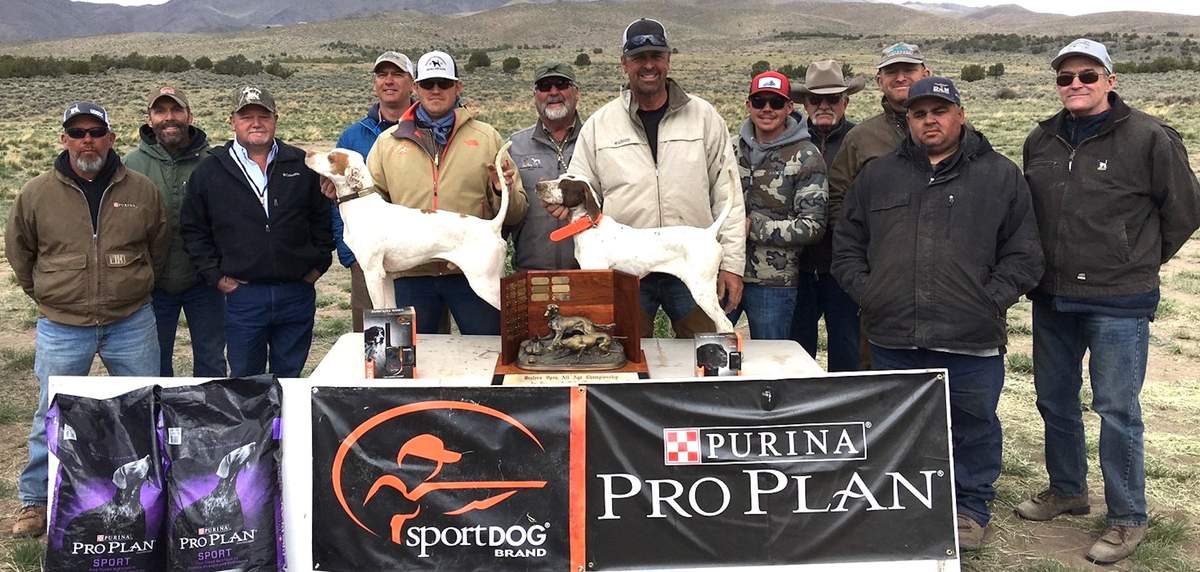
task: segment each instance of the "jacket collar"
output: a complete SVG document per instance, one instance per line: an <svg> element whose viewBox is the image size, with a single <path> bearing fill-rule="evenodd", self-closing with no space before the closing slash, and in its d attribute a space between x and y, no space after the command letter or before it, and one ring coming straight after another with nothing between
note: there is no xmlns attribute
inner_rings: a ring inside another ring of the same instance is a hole
<svg viewBox="0 0 1200 572"><path fill-rule="evenodd" d="M881 96L881 105L883 109L883 114L889 125L892 125L900 134L908 135L908 130L906 113L899 113L893 108L885 96Z"/></svg>
<svg viewBox="0 0 1200 572"><path fill-rule="evenodd" d="M666 81L668 94L667 109L666 115L670 115L687 104L690 100L690 96L673 79L668 77ZM638 105L636 101L633 97L627 83L622 89L621 96L626 106L629 115L632 121L637 125L641 125L641 121L637 114L638 109Z"/></svg>
<svg viewBox="0 0 1200 572"><path fill-rule="evenodd" d="M69 162L69 155L65 149L55 159L53 171L56 177L61 181L68 184L83 185L83 183L70 167ZM110 172L108 185L115 185L125 177L127 171L116 150L110 149L101 172Z"/></svg>
<svg viewBox="0 0 1200 572"><path fill-rule="evenodd" d="M169 160L173 157L163 146L158 143L152 128L147 124L143 124L139 129L139 148L152 157L159 160ZM190 138L190 145L175 159L192 158L199 157L209 146L207 135L205 131L193 125L188 127Z"/></svg>
<svg viewBox="0 0 1200 572"><path fill-rule="evenodd" d="M1131 113L1131 109L1120 97L1116 92L1110 91L1107 96L1111 111L1108 118L1093 137L1103 135L1114 129L1116 124L1128 118ZM1050 137L1057 137L1069 113L1065 108L1054 115L1039 123L1039 127Z"/></svg>
<svg viewBox="0 0 1200 572"><path fill-rule="evenodd" d="M551 146L558 145L549 136L546 129L543 124L540 116L533 129L532 138L536 141ZM568 132L563 142L565 145L575 141L582 125L583 124L577 111L574 124Z"/></svg>

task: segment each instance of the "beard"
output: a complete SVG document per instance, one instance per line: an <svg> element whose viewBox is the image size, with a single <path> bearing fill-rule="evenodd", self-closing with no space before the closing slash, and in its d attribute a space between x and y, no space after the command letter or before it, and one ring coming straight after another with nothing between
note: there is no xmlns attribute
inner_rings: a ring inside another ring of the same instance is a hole
<svg viewBox="0 0 1200 572"><path fill-rule="evenodd" d="M76 170L86 173L93 174L99 173L105 163L106 157L100 155L92 152L86 152L70 158Z"/></svg>
<svg viewBox="0 0 1200 572"><path fill-rule="evenodd" d="M575 111L574 105L567 101L548 103L539 107L538 112L545 119L551 121L557 121L565 118Z"/></svg>
<svg viewBox="0 0 1200 572"><path fill-rule="evenodd" d="M152 126L155 137L158 144L167 147L176 147L183 143L188 136L187 126L176 122L171 121ZM166 133L166 129L170 127L174 127L178 129L172 133Z"/></svg>

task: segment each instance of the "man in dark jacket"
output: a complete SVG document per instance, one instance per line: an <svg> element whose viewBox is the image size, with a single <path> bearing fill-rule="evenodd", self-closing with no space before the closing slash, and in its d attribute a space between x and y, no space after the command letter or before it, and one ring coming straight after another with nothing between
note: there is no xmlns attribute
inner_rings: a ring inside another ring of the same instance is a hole
<svg viewBox="0 0 1200 572"><path fill-rule="evenodd" d="M996 409L1003 384L1007 308L1036 283L1042 272L1042 256L1029 193L1019 167L992 149L982 134L967 128L958 93L951 80L931 76L914 84L905 103L910 136L896 150L869 163L854 182L845 204L845 217L835 229L833 274L860 305L875 370L942 368L948 369L960 549L975 550L989 540L990 503L995 495L993 484L1000 472L1002 436Z"/></svg>
<svg viewBox="0 0 1200 572"><path fill-rule="evenodd" d="M1099 457L1103 475L1108 527L1088 552L1089 559L1106 564L1128 557L1144 537L1147 523L1143 453L1143 424L1138 401L1146 370L1149 330L1159 299L1159 271L1200 225L1200 191L1178 132L1159 120L1127 106L1115 92L1116 78L1105 45L1081 38L1064 47L1051 63L1064 109L1032 130L1023 147L1024 164L1045 251L1046 271L1033 293L1033 362L1038 407L1045 424L1045 456L1050 486L1016 508L1017 515L1033 520L1049 520L1062 513L1088 513L1087 454L1080 405L1082 359L1089 350L1092 406L1101 418Z"/></svg>
<svg viewBox="0 0 1200 572"><path fill-rule="evenodd" d="M269 357L270 371L281 377L298 377L310 350L315 311L315 282L329 268L333 247L329 205L319 187L319 176L304 165L305 152L274 138L277 119L275 102L266 90L252 85L239 88L230 122L236 137L204 160L192 175L181 218L185 247L206 283L220 289L226 296L226 334L231 375L240 376L264 373Z"/></svg>
<svg viewBox="0 0 1200 572"><path fill-rule="evenodd" d="M163 273L157 276L152 298L158 334L160 353L160 377L172 377L174 348L180 310L185 313L192 346L193 360L192 375L198 377L224 377L226 373L224 321L224 297L219 290L203 282L185 250L179 227L180 212L188 178L210 150L206 132L192 125L193 117L184 91L165 85L151 92L147 108L147 122L139 130L141 140L137 148L124 158L126 166L149 177L158 187L166 213L170 239L170 245Z"/></svg>
<svg viewBox="0 0 1200 572"><path fill-rule="evenodd" d="M533 125L511 135L510 155L517 164L525 189L534 189L538 182L556 178L565 173L573 154L576 138L582 123L578 116L577 109L580 93L573 67L564 63L547 63L536 70L533 86L534 103L538 113L538 121ZM577 269L578 265L574 256L574 240L569 237L556 242L549 240L550 233L566 225L566 221L555 218L542 208L528 209L524 219L514 227L512 235L514 244L513 264L516 270Z"/></svg>
<svg viewBox="0 0 1200 572"><path fill-rule="evenodd" d="M834 219L827 216L824 238L818 243L800 250L800 272L796 304L791 323L791 338L801 344L812 357L816 358L819 320L824 316L827 336L827 370L833 372L858 370L860 333L858 307L839 285L830 273ZM864 88L866 77L859 76L847 81L843 75L841 63L834 60L812 62L807 70L805 83L797 91L796 99L801 102L808 117L807 125L811 140L817 147L828 169L839 150L845 135L856 125L844 117L850 96Z"/></svg>

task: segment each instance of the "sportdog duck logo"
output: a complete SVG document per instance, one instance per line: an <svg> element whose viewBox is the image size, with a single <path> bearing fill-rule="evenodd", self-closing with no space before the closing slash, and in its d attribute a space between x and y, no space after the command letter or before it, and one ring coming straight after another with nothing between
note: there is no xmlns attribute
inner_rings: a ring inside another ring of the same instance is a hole
<svg viewBox="0 0 1200 572"><path fill-rule="evenodd" d="M466 521L463 526L443 526L421 525L421 521L460 517L469 513L487 511L527 490L545 488L548 481L537 479L464 479L460 476L446 476L473 470L466 467L465 456L483 453L477 443L462 443L457 451L443 439L438 430L417 422L396 423L399 419L421 413L453 413L456 425L468 425L474 429L468 434L482 440L511 429L538 454L546 452L543 444L529 428L508 414L477 403L453 401L426 401L395 407L377 414L358 425L340 444L332 464L331 485L339 506L357 527L376 537L385 537L395 544L416 549L418 558L428 558L432 547L475 547L488 549L497 557L538 557L546 555L545 542L550 522L529 525L491 526ZM360 466L350 470L352 451L368 455L361 445L366 438L378 443L382 435L385 443L397 443L394 464L373 462L375 466L392 467L376 477L364 476ZM349 475L370 486L363 495L361 489L354 495L346 482ZM488 467L508 467L504 458L487 463ZM371 519L368 514L379 515L381 510L386 517L386 527L371 522L383 523L379 518ZM360 496L361 503L352 502L352 496ZM412 436L414 426L420 429Z"/></svg>

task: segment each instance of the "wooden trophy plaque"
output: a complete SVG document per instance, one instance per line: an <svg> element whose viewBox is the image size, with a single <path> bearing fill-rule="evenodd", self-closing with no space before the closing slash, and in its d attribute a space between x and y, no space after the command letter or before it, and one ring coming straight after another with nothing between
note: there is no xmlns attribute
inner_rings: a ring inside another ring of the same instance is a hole
<svg viewBox="0 0 1200 572"><path fill-rule="evenodd" d="M522 271L501 279L501 350L492 384L551 384L599 381L628 381L649 378L649 369L641 347L641 321L639 299L639 279L635 276L614 270L555 270L551 271ZM561 315L586 317L596 324L611 325L606 331L622 345L626 364L616 369L580 369L567 366L551 371L541 368L534 370L517 367L522 342L533 339L541 339L552 334L546 317L547 307L552 304L557 305Z"/></svg>

